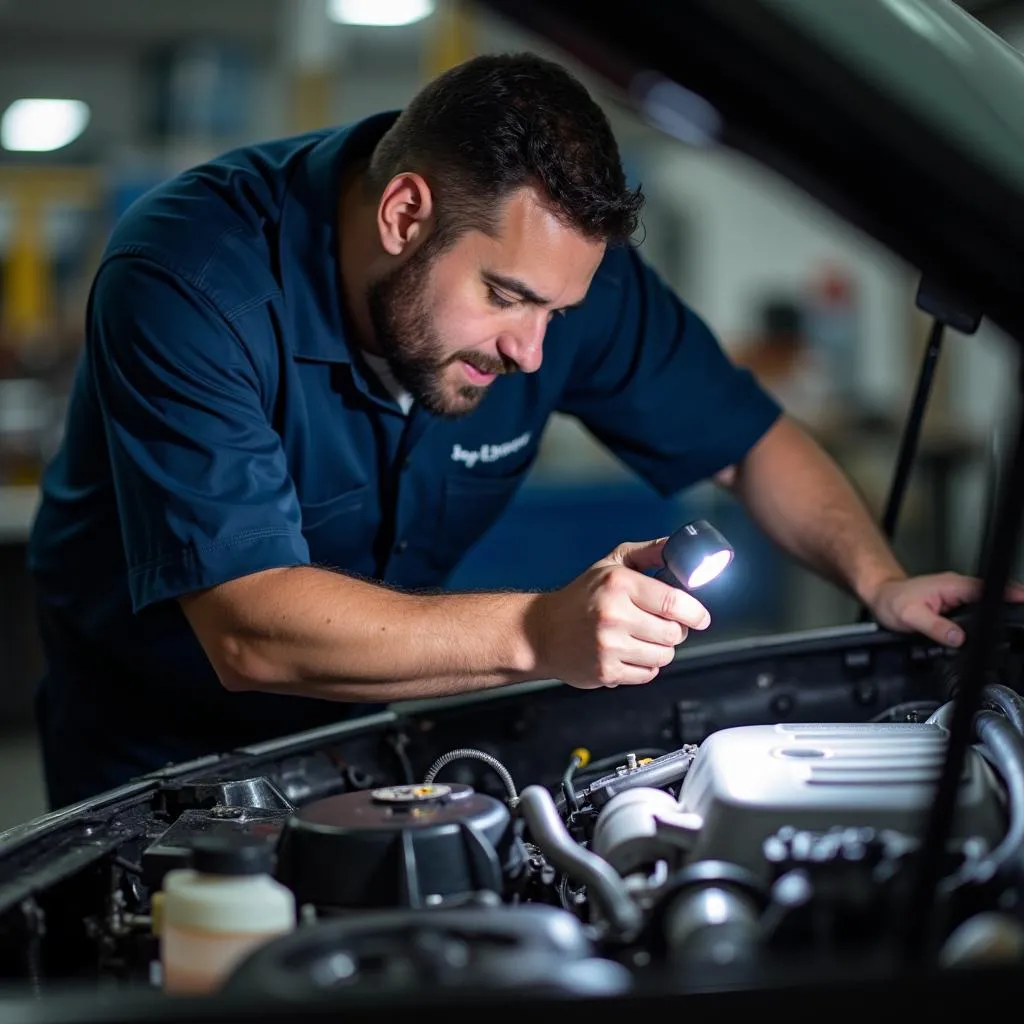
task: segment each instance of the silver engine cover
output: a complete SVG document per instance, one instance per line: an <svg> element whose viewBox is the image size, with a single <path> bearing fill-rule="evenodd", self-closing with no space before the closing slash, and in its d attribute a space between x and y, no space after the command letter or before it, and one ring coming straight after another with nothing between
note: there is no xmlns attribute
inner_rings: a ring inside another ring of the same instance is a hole
<svg viewBox="0 0 1024 1024"><path fill-rule="evenodd" d="M915 837L921 836L945 753L948 733L938 726L910 723L859 723L851 724L784 724L730 728L712 734L702 743L680 790L679 808L702 819L689 859L720 859L739 864L759 874L766 868L761 843L783 826L823 831L836 826L863 826L901 831ZM953 837L981 836L994 846L1006 830L998 781L982 757L969 748L961 786Z"/></svg>

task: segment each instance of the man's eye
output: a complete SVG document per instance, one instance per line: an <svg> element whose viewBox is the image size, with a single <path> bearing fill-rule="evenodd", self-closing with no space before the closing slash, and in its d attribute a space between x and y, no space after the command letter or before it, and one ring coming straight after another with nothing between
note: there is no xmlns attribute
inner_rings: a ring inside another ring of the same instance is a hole
<svg viewBox="0 0 1024 1024"><path fill-rule="evenodd" d="M516 305L514 301L507 298L492 288L488 288L490 303L500 309L506 309Z"/></svg>

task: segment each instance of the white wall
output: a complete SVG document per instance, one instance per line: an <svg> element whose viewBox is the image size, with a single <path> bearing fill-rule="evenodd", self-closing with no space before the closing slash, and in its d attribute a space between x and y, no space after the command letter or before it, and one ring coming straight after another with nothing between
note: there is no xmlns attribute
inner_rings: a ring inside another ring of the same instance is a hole
<svg viewBox="0 0 1024 1024"><path fill-rule="evenodd" d="M851 228L786 181L741 156L724 150L689 149L669 143L651 155L647 172L654 206L668 205L686 221L690 236L682 238L685 297L715 328L728 347L751 331L758 301L769 291L803 292L824 263L846 268L856 280L862 306L862 346L858 363L859 382L866 399L884 407L900 406L907 390L906 339L915 279L907 267L872 240Z"/></svg>

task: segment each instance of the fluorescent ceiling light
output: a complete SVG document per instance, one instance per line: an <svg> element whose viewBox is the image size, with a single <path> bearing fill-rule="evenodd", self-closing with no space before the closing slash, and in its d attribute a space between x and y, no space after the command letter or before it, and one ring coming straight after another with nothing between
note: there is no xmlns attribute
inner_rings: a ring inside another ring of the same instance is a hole
<svg viewBox="0 0 1024 1024"><path fill-rule="evenodd" d="M398 26L410 24L422 20L434 12L435 5L434 0L327 0L327 15L333 21L345 24L379 26Z"/></svg>
<svg viewBox="0 0 1024 1024"><path fill-rule="evenodd" d="M27 98L14 101L7 109L0 120L0 146L11 151L47 152L63 148L80 136L87 126L90 115L89 107L83 101L63 99L43 99Z"/></svg>

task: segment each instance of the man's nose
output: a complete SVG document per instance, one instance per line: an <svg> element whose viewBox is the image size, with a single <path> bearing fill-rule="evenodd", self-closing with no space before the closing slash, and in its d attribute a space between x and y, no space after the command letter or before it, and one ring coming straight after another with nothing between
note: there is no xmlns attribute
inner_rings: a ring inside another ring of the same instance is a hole
<svg viewBox="0 0 1024 1024"><path fill-rule="evenodd" d="M543 356L543 344L547 323L547 318L543 315L531 321L530 325L520 324L512 331L506 332L499 336L497 343L498 350L504 357L513 361L522 372L529 373L535 372L541 367Z"/></svg>

